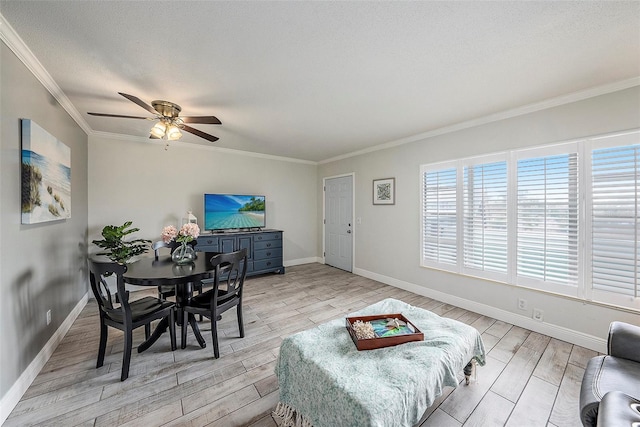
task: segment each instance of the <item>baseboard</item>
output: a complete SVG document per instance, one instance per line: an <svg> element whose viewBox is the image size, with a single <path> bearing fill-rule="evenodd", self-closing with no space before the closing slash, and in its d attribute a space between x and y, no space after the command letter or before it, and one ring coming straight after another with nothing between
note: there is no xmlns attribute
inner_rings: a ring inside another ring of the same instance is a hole
<svg viewBox="0 0 640 427"><path fill-rule="evenodd" d="M431 289L415 284L379 274L363 269L355 268L353 273L361 276L427 297L490 317L533 331L564 341L602 353L607 353L606 339L600 338L563 327L544 322L540 322L524 316L494 307Z"/></svg>
<svg viewBox="0 0 640 427"><path fill-rule="evenodd" d="M47 362L87 303L89 294L87 292L76 305L71 312L55 332L42 349L0 401L0 425L2 425L20 400L28 388Z"/></svg>
<svg viewBox="0 0 640 427"><path fill-rule="evenodd" d="M306 264L313 263L322 263L322 258L316 257L311 257L307 258L303 258L299 259L289 260L283 263L284 266L287 267Z"/></svg>

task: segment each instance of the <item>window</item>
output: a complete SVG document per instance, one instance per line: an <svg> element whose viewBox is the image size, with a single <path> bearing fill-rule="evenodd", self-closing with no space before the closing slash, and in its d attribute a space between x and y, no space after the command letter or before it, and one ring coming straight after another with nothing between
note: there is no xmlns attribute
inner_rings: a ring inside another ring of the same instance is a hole
<svg viewBox="0 0 640 427"><path fill-rule="evenodd" d="M428 171L424 172L423 201L423 258L431 262L455 265L457 261L457 232L456 203L457 179L455 167L434 171Z"/></svg>
<svg viewBox="0 0 640 427"><path fill-rule="evenodd" d="M559 155L522 159L517 162L517 272L518 278L529 278L537 281L571 285L577 284L578 233L578 193L577 170L577 152Z"/></svg>
<svg viewBox="0 0 640 427"><path fill-rule="evenodd" d="M590 251L592 294L594 299L620 304L640 298L640 144L628 135L622 135L612 140L595 141L591 159L591 193L589 198L591 243ZM611 145L615 143L625 143L629 145Z"/></svg>
<svg viewBox="0 0 640 427"><path fill-rule="evenodd" d="M496 154L421 167L422 201L422 265L588 299L640 309L640 130L556 145Z"/></svg>
<svg viewBox="0 0 640 427"><path fill-rule="evenodd" d="M463 245L464 268L489 272L507 275L507 165L506 161L490 163L467 165L463 167L463 228L464 232Z"/></svg>

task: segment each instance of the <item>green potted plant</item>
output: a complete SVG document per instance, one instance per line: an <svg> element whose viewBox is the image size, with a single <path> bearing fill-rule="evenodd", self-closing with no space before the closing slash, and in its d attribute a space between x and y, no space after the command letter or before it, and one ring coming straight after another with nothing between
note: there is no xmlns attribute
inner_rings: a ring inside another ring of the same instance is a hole
<svg viewBox="0 0 640 427"><path fill-rule="evenodd" d="M123 264L126 264L132 257L143 254L149 249L150 240L144 239L134 239L126 242L124 238L129 235L138 231L138 228L128 228L133 224L130 220L120 226L108 225L103 228L102 232L103 240L94 240L91 242L104 249L107 250L96 255L107 255L112 261Z"/></svg>

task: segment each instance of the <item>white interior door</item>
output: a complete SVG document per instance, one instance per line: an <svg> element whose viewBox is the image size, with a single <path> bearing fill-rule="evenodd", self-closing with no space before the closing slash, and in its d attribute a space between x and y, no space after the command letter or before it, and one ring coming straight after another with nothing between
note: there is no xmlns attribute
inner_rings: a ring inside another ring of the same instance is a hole
<svg viewBox="0 0 640 427"><path fill-rule="evenodd" d="M353 217L353 176L344 176L342 177L332 178L325 180L325 264L333 266L350 272L352 271L353 231L352 223Z"/></svg>

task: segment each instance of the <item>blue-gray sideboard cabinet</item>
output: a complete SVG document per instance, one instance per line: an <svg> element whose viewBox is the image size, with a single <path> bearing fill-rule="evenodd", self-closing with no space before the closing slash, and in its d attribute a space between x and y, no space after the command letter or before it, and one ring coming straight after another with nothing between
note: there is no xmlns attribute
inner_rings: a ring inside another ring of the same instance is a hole
<svg viewBox="0 0 640 427"><path fill-rule="evenodd" d="M273 272L277 272L281 274L285 274L285 269L283 265L283 249L282 244L283 230L265 229L260 231L236 232L204 234L200 235L197 239L196 251L201 252L219 252L228 253L246 248L248 255L247 276L255 275Z"/></svg>

